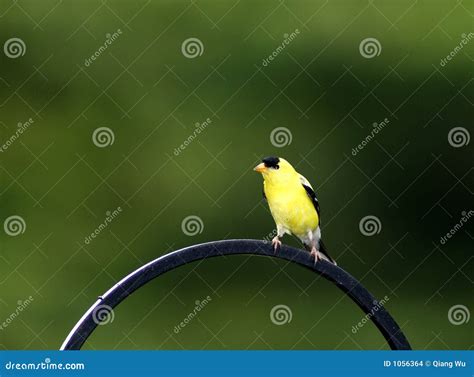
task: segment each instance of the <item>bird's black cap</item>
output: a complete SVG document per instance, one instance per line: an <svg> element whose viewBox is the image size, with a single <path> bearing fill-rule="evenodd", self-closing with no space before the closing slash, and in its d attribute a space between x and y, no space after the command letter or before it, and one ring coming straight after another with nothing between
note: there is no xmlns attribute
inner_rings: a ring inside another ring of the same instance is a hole
<svg viewBox="0 0 474 377"><path fill-rule="evenodd" d="M270 156L269 157L265 157L262 161L267 168L274 168L278 166L278 164L280 161L278 157Z"/></svg>

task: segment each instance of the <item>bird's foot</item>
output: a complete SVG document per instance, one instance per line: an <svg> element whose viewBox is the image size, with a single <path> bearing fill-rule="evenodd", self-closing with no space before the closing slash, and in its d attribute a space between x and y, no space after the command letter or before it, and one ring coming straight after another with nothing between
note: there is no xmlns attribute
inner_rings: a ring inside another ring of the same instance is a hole
<svg viewBox="0 0 474 377"><path fill-rule="evenodd" d="M314 264L316 264L321 258L319 251L313 246L310 253L311 256L314 257Z"/></svg>
<svg viewBox="0 0 474 377"><path fill-rule="evenodd" d="M275 254L276 253L279 247L280 249L282 242L280 241L278 236L275 236L272 240L272 245L274 249Z"/></svg>

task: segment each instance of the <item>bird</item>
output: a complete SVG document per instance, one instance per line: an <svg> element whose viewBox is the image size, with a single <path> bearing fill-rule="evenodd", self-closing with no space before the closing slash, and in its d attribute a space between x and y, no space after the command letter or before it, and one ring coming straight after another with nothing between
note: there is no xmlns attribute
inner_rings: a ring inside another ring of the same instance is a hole
<svg viewBox="0 0 474 377"><path fill-rule="evenodd" d="M295 235L301 242L314 258L315 265L321 258L337 266L335 261L328 253L321 239L321 221L320 216L321 212L319 203L313 188L307 179L296 171L288 161L279 157L270 156L263 158L261 163L256 166L253 170L263 175L263 194L268 204L273 218L276 224L276 236L271 240L275 253L282 244L280 240L285 234Z"/></svg>

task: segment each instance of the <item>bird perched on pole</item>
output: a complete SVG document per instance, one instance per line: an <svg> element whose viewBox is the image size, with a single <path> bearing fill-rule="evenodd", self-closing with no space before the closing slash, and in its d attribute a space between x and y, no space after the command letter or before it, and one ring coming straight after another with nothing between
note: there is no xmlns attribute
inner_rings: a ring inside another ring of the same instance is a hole
<svg viewBox="0 0 474 377"><path fill-rule="evenodd" d="M272 240L272 244L276 252L281 243L280 239L285 234L291 234L299 238L306 248L315 259L315 264L319 259L324 259L336 265L334 259L330 257L321 239L320 220L320 207L315 192L307 179L296 171L290 163L283 158L275 157L266 157L253 170L262 174L264 182L264 197L267 201L277 228L277 234Z"/></svg>

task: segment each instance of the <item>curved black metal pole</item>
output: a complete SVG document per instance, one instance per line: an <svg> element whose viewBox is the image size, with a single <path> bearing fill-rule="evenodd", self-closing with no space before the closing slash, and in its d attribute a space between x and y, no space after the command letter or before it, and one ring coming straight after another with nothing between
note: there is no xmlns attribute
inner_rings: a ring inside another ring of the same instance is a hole
<svg viewBox="0 0 474 377"><path fill-rule="evenodd" d="M136 270L124 278L110 289L94 303L73 328L61 346L60 350L79 350L98 324L97 317L98 310L106 305L113 308L136 290L151 280L164 273L185 264L202 259L226 255L241 254L253 254L281 258L301 265L313 271L334 283L342 290L362 309L365 314L370 314L371 319L385 338L392 350L411 350L410 345L396 322L385 309L357 280L341 268L323 260L315 264L313 259L308 252L284 245L275 254L271 245L267 242L255 240L225 240L195 245L167 254L152 261Z"/></svg>

